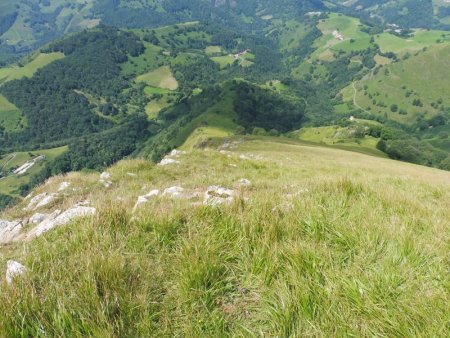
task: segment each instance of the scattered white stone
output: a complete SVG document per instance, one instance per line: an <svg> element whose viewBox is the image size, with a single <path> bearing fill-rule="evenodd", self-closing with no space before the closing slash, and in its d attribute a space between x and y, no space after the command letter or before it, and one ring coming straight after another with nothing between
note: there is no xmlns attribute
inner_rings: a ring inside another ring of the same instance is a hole
<svg viewBox="0 0 450 338"><path fill-rule="evenodd" d="M174 157L178 157L185 154L187 153L184 151L180 151L176 149L174 149L170 152L169 156Z"/></svg>
<svg viewBox="0 0 450 338"><path fill-rule="evenodd" d="M102 183L105 188L108 188L112 186L112 182L110 181L103 181Z"/></svg>
<svg viewBox="0 0 450 338"><path fill-rule="evenodd" d="M112 186L112 181L110 181L112 175L107 172L103 172L100 176L100 181L106 189Z"/></svg>
<svg viewBox="0 0 450 338"><path fill-rule="evenodd" d="M164 158L158 165L161 166L165 166L173 164L179 164L180 162L176 160L168 158Z"/></svg>
<svg viewBox="0 0 450 338"><path fill-rule="evenodd" d="M241 179L236 183L240 186L243 187L250 187L252 184L250 180L243 178Z"/></svg>
<svg viewBox="0 0 450 338"><path fill-rule="evenodd" d="M36 209L49 205L49 204L54 202L58 196L57 194L52 194L45 196L36 206L34 209Z"/></svg>
<svg viewBox="0 0 450 338"><path fill-rule="evenodd" d="M168 195L173 198L182 198L184 195L184 188L176 186L172 187L171 187L164 190L163 195L164 196L168 196Z"/></svg>
<svg viewBox="0 0 450 338"><path fill-rule="evenodd" d="M63 191L67 189L69 186L70 188L71 183L69 182L62 182L59 187L58 190L59 191Z"/></svg>
<svg viewBox="0 0 450 338"><path fill-rule="evenodd" d="M133 212L135 212L139 206L148 202L148 199L144 196L139 196L137 201L134 207L133 208Z"/></svg>
<svg viewBox="0 0 450 338"><path fill-rule="evenodd" d="M230 167L236 168L239 167L235 164L229 164Z"/></svg>
<svg viewBox="0 0 450 338"><path fill-rule="evenodd" d="M42 222L37 226L28 232L25 236L25 240L29 240L42 235L44 233L60 225L64 225L77 218L91 216L96 213L96 209L91 207L77 206L60 213L58 210L54 213L47 219Z"/></svg>
<svg viewBox="0 0 450 338"><path fill-rule="evenodd" d="M107 172L103 172L100 176L100 180L101 180L105 181L110 179L111 177L111 175Z"/></svg>
<svg viewBox="0 0 450 338"><path fill-rule="evenodd" d="M22 223L17 221L10 222L8 221L0 220L0 244L9 243L20 235L20 232L22 228Z"/></svg>
<svg viewBox="0 0 450 338"><path fill-rule="evenodd" d="M27 210L31 210L35 208L35 207L41 200L47 196L47 193L44 193L37 195L31 199L29 203L25 209Z"/></svg>
<svg viewBox="0 0 450 338"><path fill-rule="evenodd" d="M214 186L210 186L207 190L204 195L204 205L216 206L219 205L232 203L234 199L234 191L230 189L227 189L222 187Z"/></svg>
<svg viewBox="0 0 450 338"><path fill-rule="evenodd" d="M150 191L150 192L143 197L147 198L150 198L158 196L160 194L160 190L155 189L155 190Z"/></svg>
<svg viewBox="0 0 450 338"><path fill-rule="evenodd" d="M6 278L6 280L8 284L12 284L15 278L25 274L27 270L25 266L15 261L11 260L10 259L7 263Z"/></svg>
<svg viewBox="0 0 450 338"><path fill-rule="evenodd" d="M127 173L128 176L133 177L137 177L138 175L134 173Z"/></svg>
<svg viewBox="0 0 450 338"><path fill-rule="evenodd" d="M29 223L36 224L43 222L49 215L48 214L36 213L29 219Z"/></svg>

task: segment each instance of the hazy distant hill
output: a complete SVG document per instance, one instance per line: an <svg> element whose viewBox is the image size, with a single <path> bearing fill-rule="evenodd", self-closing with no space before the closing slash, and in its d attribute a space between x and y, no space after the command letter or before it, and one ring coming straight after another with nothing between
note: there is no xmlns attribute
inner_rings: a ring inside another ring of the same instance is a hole
<svg viewBox="0 0 450 338"><path fill-rule="evenodd" d="M265 0L230 1L226 0L191 0L187 1L171 0L148 0L130 1L108 0L0 0L0 61L12 56L25 53L49 41L57 36L95 26L100 22L120 27L153 27L181 22L196 20L211 20L224 23L229 26L243 26L257 28L262 26L264 22L260 17L266 15L278 15L286 13L293 16L299 11L303 12L323 8L322 2L315 0L299 1L286 0L274 2Z"/></svg>

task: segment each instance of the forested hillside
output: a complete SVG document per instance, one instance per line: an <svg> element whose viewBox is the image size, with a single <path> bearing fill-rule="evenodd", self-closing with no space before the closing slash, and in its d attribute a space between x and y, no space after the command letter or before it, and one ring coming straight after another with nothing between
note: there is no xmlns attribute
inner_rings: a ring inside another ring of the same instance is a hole
<svg viewBox="0 0 450 338"><path fill-rule="evenodd" d="M354 1L334 0L332 1L343 6L343 11L347 13L352 13L359 16L365 20L392 25L396 28L431 28L448 29L450 26L450 2L443 0L363 0Z"/></svg>
<svg viewBox="0 0 450 338"><path fill-rule="evenodd" d="M450 4L443 0L404 0L400 1L384 0L335 1L309 0L280 0L276 1L260 0L191 0L187 1L163 0L143 0L135 1L113 0L0 0L0 63L28 52L59 36L95 26L101 22L108 25L126 28L150 28L196 20L217 22L230 27L251 31L261 31L267 28L268 18L299 19L304 13L322 11L329 11L340 12L362 18L365 21L380 25L395 25L395 29L424 28L446 29L450 24Z"/></svg>
<svg viewBox="0 0 450 338"><path fill-rule="evenodd" d="M105 0L78 0L74 1L62 0L0 0L0 62L30 51L61 35L96 26L101 22L107 25L130 28L143 28L154 27L197 20L218 22L227 26L247 30L260 30L265 26L265 22L261 17L265 14L275 16L296 16L312 10L321 10L325 8L321 1L315 0L294 1L288 0L274 2L265 0L227 1L193 0L186 1L170 0L141 0L137 1Z"/></svg>

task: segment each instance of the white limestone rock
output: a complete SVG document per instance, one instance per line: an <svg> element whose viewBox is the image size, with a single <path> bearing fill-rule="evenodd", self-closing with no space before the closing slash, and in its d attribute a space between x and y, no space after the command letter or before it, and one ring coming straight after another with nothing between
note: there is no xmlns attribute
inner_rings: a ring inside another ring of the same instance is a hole
<svg viewBox="0 0 450 338"><path fill-rule="evenodd" d="M58 196L57 194L51 194L46 196L35 206L34 210L48 205L54 202Z"/></svg>
<svg viewBox="0 0 450 338"><path fill-rule="evenodd" d="M107 172L103 172L100 176L100 180L104 180L103 181L111 179L111 175Z"/></svg>
<svg viewBox="0 0 450 338"><path fill-rule="evenodd" d="M49 216L48 214L36 213L29 219L29 223L36 224L43 222Z"/></svg>
<svg viewBox="0 0 450 338"><path fill-rule="evenodd" d="M27 233L24 237L25 240L29 240L40 236L46 232L58 226L64 225L77 218L85 217L94 215L96 213L96 209L92 207L76 206L70 209L69 209L62 213L59 211L57 211L51 215L49 217Z"/></svg>
<svg viewBox="0 0 450 338"><path fill-rule="evenodd" d="M71 183L69 182L62 182L59 186L58 191L63 191L67 189L69 186L70 188Z"/></svg>
<svg viewBox="0 0 450 338"><path fill-rule="evenodd" d="M134 207L133 208L133 212L135 212L139 206L148 202L148 199L144 196L139 196L137 201Z"/></svg>
<svg viewBox="0 0 450 338"><path fill-rule="evenodd" d="M176 149L174 149L170 152L169 156L172 157L178 157L186 154L186 152L184 151L180 151Z"/></svg>
<svg viewBox="0 0 450 338"><path fill-rule="evenodd" d="M169 158L164 158L164 159L160 161L159 166L166 166L174 164L179 164L180 162L180 161Z"/></svg>
<svg viewBox="0 0 450 338"><path fill-rule="evenodd" d="M238 186L243 187L250 187L252 184L250 180L243 178L241 179L237 182Z"/></svg>
<svg viewBox="0 0 450 338"><path fill-rule="evenodd" d="M108 188L112 186L112 182L110 181L103 181L102 183L105 188Z"/></svg>
<svg viewBox="0 0 450 338"><path fill-rule="evenodd" d="M25 209L26 210L31 210L35 209L36 205L41 202L41 200L47 196L47 193L44 193L37 195L31 198L30 202L29 203Z"/></svg>
<svg viewBox="0 0 450 338"><path fill-rule="evenodd" d="M103 172L100 176L100 181L105 188L108 188L112 186L112 181L110 180L111 178L111 174L107 172Z"/></svg>
<svg viewBox="0 0 450 338"><path fill-rule="evenodd" d="M156 197L160 194L160 190L155 189L155 190L150 191L150 192L143 197L148 198Z"/></svg>
<svg viewBox="0 0 450 338"><path fill-rule="evenodd" d="M15 261L11 260L10 259L7 263L6 278L7 283L11 285L13 283L14 279L25 274L26 274L27 270L25 266Z"/></svg>
<svg viewBox="0 0 450 338"><path fill-rule="evenodd" d="M215 206L232 203L234 200L234 196L235 194L233 190L217 186L210 186L207 190L204 195L204 205Z"/></svg>
<svg viewBox="0 0 450 338"><path fill-rule="evenodd" d="M4 220L0 220L0 244L5 244L10 242L17 238L20 234L21 230L23 226L21 222L17 221L10 222Z"/></svg>
<svg viewBox="0 0 450 338"><path fill-rule="evenodd" d="M176 186L172 187L171 187L164 190L163 195L164 196L168 196L172 198L183 198L184 196L184 188Z"/></svg>

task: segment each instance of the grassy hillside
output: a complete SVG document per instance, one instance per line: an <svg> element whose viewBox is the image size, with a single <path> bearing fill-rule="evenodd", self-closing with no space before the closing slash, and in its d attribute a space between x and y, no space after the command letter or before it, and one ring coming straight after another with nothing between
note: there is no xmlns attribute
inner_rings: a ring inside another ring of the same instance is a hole
<svg viewBox="0 0 450 338"><path fill-rule="evenodd" d="M375 156L386 157L386 154L376 148L379 138L364 134L365 123L360 123L356 122L347 127L342 127L337 125L321 127L307 127L293 133L291 137L304 141L321 144L325 144L340 149L346 149L352 151L368 154Z"/></svg>
<svg viewBox="0 0 450 338"><path fill-rule="evenodd" d="M33 56L29 62L25 63L25 65L5 67L0 69L0 84L10 81L20 79L24 77L32 77L35 72L39 69L44 67L54 61L63 58L65 54L56 52L57 53L39 53Z"/></svg>
<svg viewBox="0 0 450 338"><path fill-rule="evenodd" d="M44 212L67 208L87 198L98 211L95 217L84 219L50 232L31 242L10 244L1 248L0 267L4 267L8 259L17 260L27 267L29 273L9 287L2 279L0 290L0 336L73 336L197 336L204 337L249 336L446 336L449 303L447 264L449 223L450 173L442 171L360 154L276 139L231 138L211 140L212 148L192 150L178 158L179 164L163 167L141 160L123 161L109 169L113 184L108 190L100 184L98 174L75 174L54 178L34 193L56 192L61 182L72 182L71 187L52 204L38 210ZM203 194L210 184L234 189L236 196L232 204L213 207L202 205ZM185 198L155 197L132 212L137 197L155 189L165 189L174 186L185 187ZM25 202L0 217L10 219L30 216L32 212L22 211ZM251 186L237 184L242 177L251 180Z"/></svg>
<svg viewBox="0 0 450 338"><path fill-rule="evenodd" d="M449 4L446 0L432 0L428 1L416 0L368 0L358 1L332 0L332 2L343 6L345 11L349 11L353 13L357 13L366 20L382 24L395 24L401 27L407 28L416 27L426 28L443 27L448 27L450 15L448 10Z"/></svg>
<svg viewBox="0 0 450 338"><path fill-rule="evenodd" d="M0 161L0 172L3 176L0 180L0 189L1 193L16 197L20 197L21 192L20 189L21 185L28 183L30 179L33 175L39 173L44 168L47 163L49 163L57 157L67 151L67 147L62 147L58 148L34 151L28 152L16 152L3 155ZM46 157L44 161L37 163L24 174L20 175L13 174L12 170L17 168L23 165L32 158L42 155Z"/></svg>
<svg viewBox="0 0 450 338"><path fill-rule="evenodd" d="M445 112L450 106L450 98L447 94L450 82L447 72L450 67L450 44L444 44L431 47L397 63L386 65L379 69L376 73L371 74L355 84L348 87L345 91L345 99L353 101L364 109L376 114L386 114L390 119L409 124L416 124L418 117L429 119L438 114Z"/></svg>

